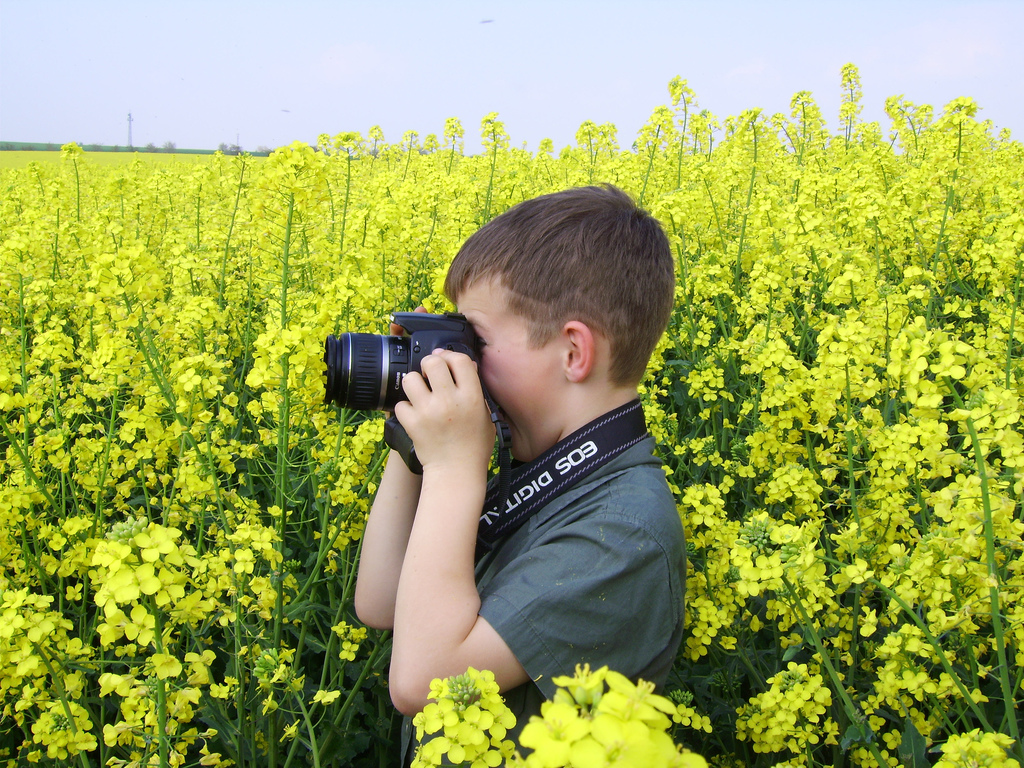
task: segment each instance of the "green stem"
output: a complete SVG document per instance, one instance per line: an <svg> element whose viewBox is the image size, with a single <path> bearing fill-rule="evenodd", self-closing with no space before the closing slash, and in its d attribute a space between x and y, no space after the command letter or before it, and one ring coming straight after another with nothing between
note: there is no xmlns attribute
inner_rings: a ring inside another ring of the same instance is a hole
<svg viewBox="0 0 1024 768"><path fill-rule="evenodd" d="M831 661L813 622L804 609L794 585L783 575L782 581L792 596L792 605L800 615L802 626L810 636L818 657L828 673L833 689L840 698L845 712L850 721L861 724L864 729L870 728L864 718L862 711L855 704L847 692L845 683L839 675ZM874 741L866 738L862 743L874 756L879 766L885 766L889 764L882 755Z"/></svg>
<svg viewBox="0 0 1024 768"><path fill-rule="evenodd" d="M1008 335L1005 369L1005 377L1004 386L1010 390L1011 368L1014 358L1013 354L1016 316L1020 302L1020 287L1023 262L1018 260L1017 270L1014 282L1013 297L1014 300L1011 312Z"/></svg>
<svg viewBox="0 0 1024 768"><path fill-rule="evenodd" d="M974 455L981 485L981 495L984 514L984 528L986 544L986 561L988 572L990 613L998 662L997 666L1004 708L1004 712L1001 730L1008 730L1015 743L1015 750L1019 756L1024 757L1021 741L1012 686L1009 679L1010 663L1007 657L1001 607L999 575L996 560L993 515L985 460L981 448L973 418L968 415L966 425L971 438Z"/></svg>
<svg viewBox="0 0 1024 768"><path fill-rule="evenodd" d="M308 710L301 698L296 695L296 701L302 713L303 718L310 741L310 748L308 754L312 757L314 768L321 768L318 742L316 736L316 731ZM285 764L285 768L291 764L291 759L295 752L296 742Z"/></svg>
<svg viewBox="0 0 1024 768"><path fill-rule="evenodd" d="M682 185L682 169L686 132L688 121L688 108L687 103L684 98L683 105L683 118L679 135L679 145L677 157L677 181L676 188L679 189Z"/></svg>
<svg viewBox="0 0 1024 768"><path fill-rule="evenodd" d="M483 223L490 221L490 213L492 198L493 185L496 167L499 144L496 130L492 136L493 142L493 148L491 160L490 174L488 184L486 195L485 208L483 219Z"/></svg>
<svg viewBox="0 0 1024 768"><path fill-rule="evenodd" d="M650 151L648 161L648 165L644 177L641 192L638 201L638 206L643 206L649 179L653 166L658 144L658 138L660 137L661 125L656 127L655 134L650 144Z"/></svg>
<svg viewBox="0 0 1024 768"><path fill-rule="evenodd" d="M749 215L755 183L757 171L758 147L758 136L756 122L756 118L752 118L750 125L753 136L753 157L745 209L741 223L734 276L734 284L737 295L740 290L742 271L742 255L744 244L746 227Z"/></svg>
<svg viewBox="0 0 1024 768"><path fill-rule="evenodd" d="M283 634L284 606L284 581L283 560L285 552L289 505L286 487L289 483L287 458L289 443L290 395L288 384L289 374L289 356L286 351L279 359L281 370L278 389L279 395L277 437L274 477L274 504L279 510L278 533L278 545L282 559L281 576L276 585L273 636L273 648L278 652L281 647ZM282 331L286 329L289 321L288 306L289 264L294 212L294 195L289 195L281 262L281 283L279 324ZM278 717L273 713L270 718L268 738L270 766L276 766L278 761Z"/></svg>
<svg viewBox="0 0 1024 768"><path fill-rule="evenodd" d="M406 163L404 168L402 177L401 181L405 182L410 167L413 154L413 145L411 141L409 145L406 148Z"/></svg>
<svg viewBox="0 0 1024 768"><path fill-rule="evenodd" d="M723 256L727 253L726 243L719 213L706 175L703 180L712 207Z"/></svg>
<svg viewBox="0 0 1024 768"><path fill-rule="evenodd" d="M235 675L238 681L235 691L235 733L239 734L246 740L252 739L254 734L246 734L246 724L253 721L246 716L247 711L245 694L248 683L244 670L243 649L244 644L242 634L245 627L241 601L234 598L233 605L235 613L233 625L233 635L234 645L233 662L235 666ZM245 752L236 741L235 746L235 752L239 760ZM239 585L235 583L236 594L243 594L244 585ZM240 762L240 767L244 768L244 764Z"/></svg>
<svg viewBox="0 0 1024 768"><path fill-rule="evenodd" d="M197 254L201 247L201 200L202 184L200 183L197 193L196 203L195 224L195 247Z"/></svg>
<svg viewBox="0 0 1024 768"><path fill-rule="evenodd" d="M225 297L227 264L230 252L230 245L236 218L239 206L240 196L242 191L245 168L245 162L243 158L240 163L240 169L234 204L226 238L224 248L222 259L218 295L218 300L219 306L223 309L226 304Z"/></svg>
<svg viewBox="0 0 1024 768"><path fill-rule="evenodd" d="M388 634L386 630L381 636L364 665L356 682L352 684L345 702L336 714L333 720L333 728L340 728L345 719L346 714L354 702L370 672L385 648Z"/></svg>
<svg viewBox="0 0 1024 768"><path fill-rule="evenodd" d="M341 229L338 241L340 254L344 255L344 241L349 204L351 187L351 177L352 155L350 150L346 154L347 158L346 165L346 189L342 215Z"/></svg>
<svg viewBox="0 0 1024 768"><path fill-rule="evenodd" d="M330 553L332 543L326 534L320 538L321 542L315 563L309 572L315 574L323 573L323 564ZM366 475L367 480L379 476L379 472L387 457L386 452L381 452L376 458L374 462L368 469ZM317 581L313 579L306 579L292 599L293 604L301 603L310 589ZM327 523L325 515L321 520L321 530L333 532ZM346 598L343 603L347 603L348 591L350 578L345 581Z"/></svg>
<svg viewBox="0 0 1024 768"><path fill-rule="evenodd" d="M157 676L156 681L157 727L157 737L161 768L169 768L169 740L167 730L167 693L164 679ZM157 653L164 653L163 642L163 623L160 611L151 605L150 609L155 618L155 646Z"/></svg>
<svg viewBox="0 0 1024 768"><path fill-rule="evenodd" d="M81 219L81 191L79 169L77 159L73 159L72 161L75 174L76 188L76 218L79 222Z"/></svg>
<svg viewBox="0 0 1024 768"><path fill-rule="evenodd" d="M845 430L846 439L849 504L859 531L863 530L861 526L856 486L856 474L854 464L854 450L852 430L848 426ZM845 383L846 421L847 425L854 423L852 407L852 397L850 380L849 359L845 364Z"/></svg>
<svg viewBox="0 0 1024 768"><path fill-rule="evenodd" d="M94 499L94 521L97 522L103 518L103 502L102 491L105 484L110 462L110 457L113 441L115 424L118 413L118 400L119 388L115 385L113 399L111 405L110 417L107 425L105 445L101 468L97 483L97 488Z"/></svg>
<svg viewBox="0 0 1024 768"><path fill-rule="evenodd" d="M37 643L30 641L34 651L43 662L52 681L57 690L59 699L70 729L73 734L78 734L78 729L70 708L69 699L61 677L54 668L48 656ZM84 752L79 751L76 756L79 763L85 768L89 768L89 762ZM94 719L90 712L90 720Z"/></svg>
<svg viewBox="0 0 1024 768"><path fill-rule="evenodd" d="M944 235L949 212L955 196L955 186L959 169L962 145L962 121L958 126L958 143L955 155L957 165L954 167L951 181L947 188L947 192L935 251L933 258L932 270L933 274L936 272L939 258L942 248Z"/></svg>
<svg viewBox="0 0 1024 768"><path fill-rule="evenodd" d="M916 610L911 606L892 589L881 583L876 579L868 579L867 582L878 588L891 600L895 602L920 631L935 652L943 669L957 688L964 702L986 731L995 732L982 709L977 705L967 689L953 668L940 643ZM822 561L840 569L844 564L832 558L822 557Z"/></svg>

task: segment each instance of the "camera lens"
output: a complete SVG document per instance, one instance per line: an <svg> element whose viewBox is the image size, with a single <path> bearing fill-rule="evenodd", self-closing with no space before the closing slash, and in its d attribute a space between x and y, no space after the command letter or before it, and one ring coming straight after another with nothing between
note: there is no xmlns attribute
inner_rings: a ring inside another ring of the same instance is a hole
<svg viewBox="0 0 1024 768"><path fill-rule="evenodd" d="M328 336L325 343L324 361L326 366L325 403L356 410L388 410L405 397L401 387L402 380L409 367L409 340L403 337L358 333L345 333L338 337Z"/></svg>

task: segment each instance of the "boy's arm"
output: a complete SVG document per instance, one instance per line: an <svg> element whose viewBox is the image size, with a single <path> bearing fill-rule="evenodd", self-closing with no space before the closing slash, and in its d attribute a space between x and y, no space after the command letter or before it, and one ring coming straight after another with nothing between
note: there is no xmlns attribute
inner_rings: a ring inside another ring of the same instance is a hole
<svg viewBox="0 0 1024 768"><path fill-rule="evenodd" d="M421 477L411 472L397 453L391 451L364 530L355 594L355 611L361 622L377 629L392 629L394 625L395 602L399 580L421 487Z"/></svg>
<svg viewBox="0 0 1024 768"><path fill-rule="evenodd" d="M412 715L426 706L430 680L463 673L469 666L492 671L502 691L528 681L526 672L497 632L479 615L480 601L473 572L477 530L486 490L487 465L494 443L494 430L487 413L474 363L465 355L445 352L432 355L422 363L423 377L408 375L404 384L409 401L396 406L396 415L412 438L423 466L422 485L399 579L394 617L394 635L390 681L392 701L403 714Z"/></svg>

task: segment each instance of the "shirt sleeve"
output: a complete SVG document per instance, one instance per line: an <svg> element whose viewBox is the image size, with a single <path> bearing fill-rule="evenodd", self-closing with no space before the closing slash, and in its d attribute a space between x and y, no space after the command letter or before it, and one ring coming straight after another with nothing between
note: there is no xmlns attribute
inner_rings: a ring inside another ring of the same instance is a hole
<svg viewBox="0 0 1024 768"><path fill-rule="evenodd" d="M563 674L572 674L577 664L588 663L595 669L605 665L632 678L650 679L671 667L681 627L682 595L678 559L683 555L675 546L661 544L666 535L651 523L650 509L640 497L625 503L614 493L603 493L587 505L590 509L541 538L536 545L505 565L483 591L480 614L494 627L548 698L556 689L550 678Z"/></svg>

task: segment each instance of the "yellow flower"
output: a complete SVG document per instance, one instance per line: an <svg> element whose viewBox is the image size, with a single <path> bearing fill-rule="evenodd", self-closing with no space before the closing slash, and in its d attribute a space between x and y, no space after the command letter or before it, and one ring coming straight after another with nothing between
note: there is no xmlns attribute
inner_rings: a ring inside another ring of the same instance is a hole
<svg viewBox="0 0 1024 768"><path fill-rule="evenodd" d="M340 697L341 691L336 690L332 691L327 691L319 690L314 696L313 703L318 703L325 706L331 704Z"/></svg>
<svg viewBox="0 0 1024 768"><path fill-rule="evenodd" d="M183 666L180 660L172 655L164 653L155 653L151 658L153 670L159 679L165 679L179 676L183 670Z"/></svg>
<svg viewBox="0 0 1024 768"><path fill-rule="evenodd" d="M413 718L418 740L429 734L438 734L418 747L413 763L416 768L439 764L445 754L454 763L468 762L478 766L495 766L512 755L513 743L504 739L508 729L515 725L515 718L498 693L498 687L491 672L470 668L462 675L432 681L430 689L431 703Z"/></svg>
<svg viewBox="0 0 1024 768"><path fill-rule="evenodd" d="M617 672L610 670L605 675L609 690L602 698L597 708L599 712L611 714L622 720L642 722L650 728L664 730L671 725L670 716L676 715L677 707L667 698L654 694L654 684L644 681L634 684L629 679Z"/></svg>
<svg viewBox="0 0 1024 768"><path fill-rule="evenodd" d="M936 764L936 768L958 768L962 766L989 766L1001 768L1020 768L1020 762L1009 757L1008 752L1014 745L1013 739L1006 734L988 733L976 729L964 734L953 734L942 746L942 756Z"/></svg>
<svg viewBox="0 0 1024 768"><path fill-rule="evenodd" d="M88 752L97 748L97 741L92 732L92 726L87 711L75 701L64 703L55 701L47 704L31 727L34 742L46 747L47 758L63 761L82 752Z"/></svg>
<svg viewBox="0 0 1024 768"><path fill-rule="evenodd" d="M550 701L542 704L540 718L534 717L522 730L520 736L520 744L534 750L534 761L544 768L555 768L568 765L573 743L582 739L590 733L590 723L582 718L576 707L564 702Z"/></svg>

